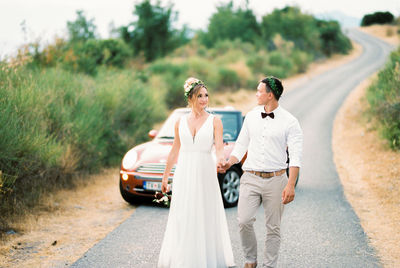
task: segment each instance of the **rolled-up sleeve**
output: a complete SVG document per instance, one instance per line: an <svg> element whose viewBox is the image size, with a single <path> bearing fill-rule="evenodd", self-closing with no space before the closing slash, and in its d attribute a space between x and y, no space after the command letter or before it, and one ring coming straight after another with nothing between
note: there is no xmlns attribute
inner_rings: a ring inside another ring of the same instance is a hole
<svg viewBox="0 0 400 268"><path fill-rule="evenodd" d="M289 160L289 166L296 167L301 167L302 152L303 146L303 133L299 123L296 119L290 126L288 130L287 141L290 162Z"/></svg>
<svg viewBox="0 0 400 268"><path fill-rule="evenodd" d="M231 154L231 156L237 157L236 158L240 161L241 161L248 149L249 141L250 141L248 125L248 118L246 115L244 122L233 150Z"/></svg>

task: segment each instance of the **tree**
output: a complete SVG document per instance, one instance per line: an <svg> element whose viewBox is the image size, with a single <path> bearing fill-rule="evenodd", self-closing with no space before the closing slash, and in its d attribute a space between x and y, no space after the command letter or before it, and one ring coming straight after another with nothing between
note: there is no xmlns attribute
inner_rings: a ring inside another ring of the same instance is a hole
<svg viewBox="0 0 400 268"><path fill-rule="evenodd" d="M351 41L342 33L339 23L336 21L331 21L317 20L317 24L320 34L320 38L322 42L322 50L325 55L330 56L335 52L339 52L343 54L348 53L352 47Z"/></svg>
<svg viewBox="0 0 400 268"><path fill-rule="evenodd" d="M87 20L83 11L84 10L79 10L77 11L76 12L77 16L76 20L71 22L69 21L68 20L67 25L69 36L70 42L73 42L86 41L90 39L95 39L96 37L96 27L94 23L94 19Z"/></svg>
<svg viewBox="0 0 400 268"><path fill-rule="evenodd" d="M209 47L211 47L220 40L230 40L239 39L245 42L249 42L253 43L258 40L261 32L260 27L252 10L247 7L244 9L241 8L234 10L232 1L224 5L224 4L217 7L217 12L211 16L207 32L200 35L203 44Z"/></svg>
<svg viewBox="0 0 400 268"><path fill-rule="evenodd" d="M368 26L374 24L383 24L392 23L394 20L394 15L389 12L376 12L374 13L365 15L362 20L361 22L361 26Z"/></svg>
<svg viewBox="0 0 400 268"><path fill-rule="evenodd" d="M133 49L135 54L143 52L147 61L150 61L165 55L174 48L174 41L173 43L174 31L171 26L177 14L172 11L172 5L167 7L161 7L159 1L154 5L150 4L150 0L144 0L143 2L136 5L134 13L137 17L137 20L131 23L127 26L121 27L120 32L121 32L121 36Z"/></svg>
<svg viewBox="0 0 400 268"><path fill-rule="evenodd" d="M265 41L269 42L273 39L275 34L279 34L286 40L293 41L297 47L303 50L315 52L319 50L321 45L320 43L318 30L316 26L316 21L314 17L310 15L302 13L298 7L292 7L288 6L282 9L276 9L270 14L263 16L261 24L262 36Z"/></svg>

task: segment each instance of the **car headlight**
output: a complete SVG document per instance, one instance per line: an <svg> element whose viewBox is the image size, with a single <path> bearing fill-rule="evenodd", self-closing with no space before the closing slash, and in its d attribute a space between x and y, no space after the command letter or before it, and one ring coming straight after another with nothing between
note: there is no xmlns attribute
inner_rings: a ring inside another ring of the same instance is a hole
<svg viewBox="0 0 400 268"><path fill-rule="evenodd" d="M122 162L122 165L124 169L132 169L137 160L137 152L133 149L129 151L125 154L125 155Z"/></svg>

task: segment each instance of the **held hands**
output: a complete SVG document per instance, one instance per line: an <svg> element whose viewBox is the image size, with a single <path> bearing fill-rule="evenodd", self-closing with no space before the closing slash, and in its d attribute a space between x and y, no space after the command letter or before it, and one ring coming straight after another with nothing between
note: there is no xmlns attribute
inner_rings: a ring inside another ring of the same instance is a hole
<svg viewBox="0 0 400 268"><path fill-rule="evenodd" d="M162 193L166 193L170 191L170 186L168 184L168 180L164 180L163 178L162 183L161 189Z"/></svg>
<svg viewBox="0 0 400 268"><path fill-rule="evenodd" d="M226 165L226 163L225 159L221 158L217 161L217 172L220 172L220 174L223 169L222 167Z"/></svg>
<svg viewBox="0 0 400 268"><path fill-rule="evenodd" d="M225 159L222 159L218 162L217 167L217 171L220 173L226 173L226 172L230 167L231 165L228 160L227 162Z"/></svg>

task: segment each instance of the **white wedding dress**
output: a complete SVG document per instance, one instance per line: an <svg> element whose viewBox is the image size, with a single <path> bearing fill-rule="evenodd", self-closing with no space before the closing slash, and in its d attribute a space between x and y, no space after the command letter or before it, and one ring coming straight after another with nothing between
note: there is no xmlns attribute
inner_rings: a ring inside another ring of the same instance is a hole
<svg viewBox="0 0 400 268"><path fill-rule="evenodd" d="M169 215L158 263L158 268L218 268L234 266L234 261L223 203L217 177L216 164L211 152L214 140L213 136L213 115L210 114L193 139L188 126L188 115L182 116L179 123L179 133L181 146L178 161L173 180L173 192Z"/></svg>

